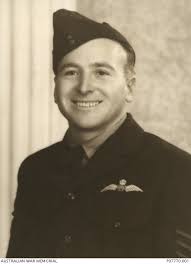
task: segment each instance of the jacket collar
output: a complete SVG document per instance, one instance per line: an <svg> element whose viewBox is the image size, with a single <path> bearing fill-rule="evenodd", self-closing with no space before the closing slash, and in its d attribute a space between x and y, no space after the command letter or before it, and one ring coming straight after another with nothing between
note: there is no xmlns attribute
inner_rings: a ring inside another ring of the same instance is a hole
<svg viewBox="0 0 191 264"><path fill-rule="evenodd" d="M135 155L142 145L144 133L144 131L136 122L133 118L131 114L127 114L126 120L123 123L116 132L107 139L97 152L100 154L102 152L109 152L110 154L114 153L116 155Z"/></svg>
<svg viewBox="0 0 191 264"><path fill-rule="evenodd" d="M97 167L99 162L101 167L105 163L109 162L122 156L133 156L139 151L142 146L144 134L144 130L139 126L133 118L131 114L128 113L126 118L122 125L118 129L115 133L110 136L98 149L92 158L90 159L89 164L95 163ZM67 144L66 135L61 143L62 153L61 161L63 165L68 162L72 162L72 148Z"/></svg>
<svg viewBox="0 0 191 264"><path fill-rule="evenodd" d="M120 164L125 159L126 165L134 157L140 152L144 142L144 131L135 121L129 113L126 119L119 129L104 142L96 152L92 158L91 158L86 166L85 172L87 173L87 177L91 176L97 178L98 175L103 175L108 173L120 166Z"/></svg>

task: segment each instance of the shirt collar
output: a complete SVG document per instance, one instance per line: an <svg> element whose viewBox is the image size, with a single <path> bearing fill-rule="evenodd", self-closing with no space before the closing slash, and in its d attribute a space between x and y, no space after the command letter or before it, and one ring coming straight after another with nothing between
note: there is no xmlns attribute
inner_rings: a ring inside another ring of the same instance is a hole
<svg viewBox="0 0 191 264"><path fill-rule="evenodd" d="M121 125L122 125L126 118L126 115L125 115L117 122L111 126L107 126L109 127L103 131L99 135L92 139L87 142L88 143L82 144L82 146L87 156L87 158L91 158L97 150L110 136L116 132ZM71 142L73 141L69 138L68 131L67 131L64 137L64 140L66 144L69 148L73 148L77 146L78 145Z"/></svg>

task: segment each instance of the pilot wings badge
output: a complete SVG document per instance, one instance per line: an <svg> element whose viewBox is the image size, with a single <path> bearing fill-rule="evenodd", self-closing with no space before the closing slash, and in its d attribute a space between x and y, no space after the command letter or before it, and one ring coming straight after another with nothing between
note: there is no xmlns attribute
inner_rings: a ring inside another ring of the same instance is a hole
<svg viewBox="0 0 191 264"><path fill-rule="evenodd" d="M129 192L134 191L139 192L143 192L143 190L137 186L132 184L130 185L126 185L127 181L124 179L122 179L120 180L118 185L114 184L111 184L102 189L101 192L110 191L118 191L123 192L121 191Z"/></svg>

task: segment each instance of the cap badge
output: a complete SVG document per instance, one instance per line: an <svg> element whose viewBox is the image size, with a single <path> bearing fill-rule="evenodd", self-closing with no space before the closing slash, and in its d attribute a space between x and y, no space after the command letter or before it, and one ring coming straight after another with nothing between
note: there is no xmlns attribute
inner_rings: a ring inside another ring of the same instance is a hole
<svg viewBox="0 0 191 264"><path fill-rule="evenodd" d="M126 185L127 181L124 179L122 179L120 180L118 185L115 184L111 184L102 189L101 192L110 191L117 191L124 192L122 191L129 192L134 191L139 192L143 192L143 190L137 186L132 184L130 185Z"/></svg>
<svg viewBox="0 0 191 264"><path fill-rule="evenodd" d="M66 37L67 40L70 45L76 44L75 43L75 41L72 35L71 34L67 34Z"/></svg>

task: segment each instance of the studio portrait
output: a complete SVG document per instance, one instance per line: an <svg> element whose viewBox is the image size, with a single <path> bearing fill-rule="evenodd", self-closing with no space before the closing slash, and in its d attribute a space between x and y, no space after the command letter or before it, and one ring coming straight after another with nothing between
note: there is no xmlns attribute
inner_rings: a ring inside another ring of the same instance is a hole
<svg viewBox="0 0 191 264"><path fill-rule="evenodd" d="M0 257L14 258L191 258L191 87L191 35L190 31L191 15L191 1L165 0L158 1L148 0L96 0L0 0L0 187Z"/></svg>

